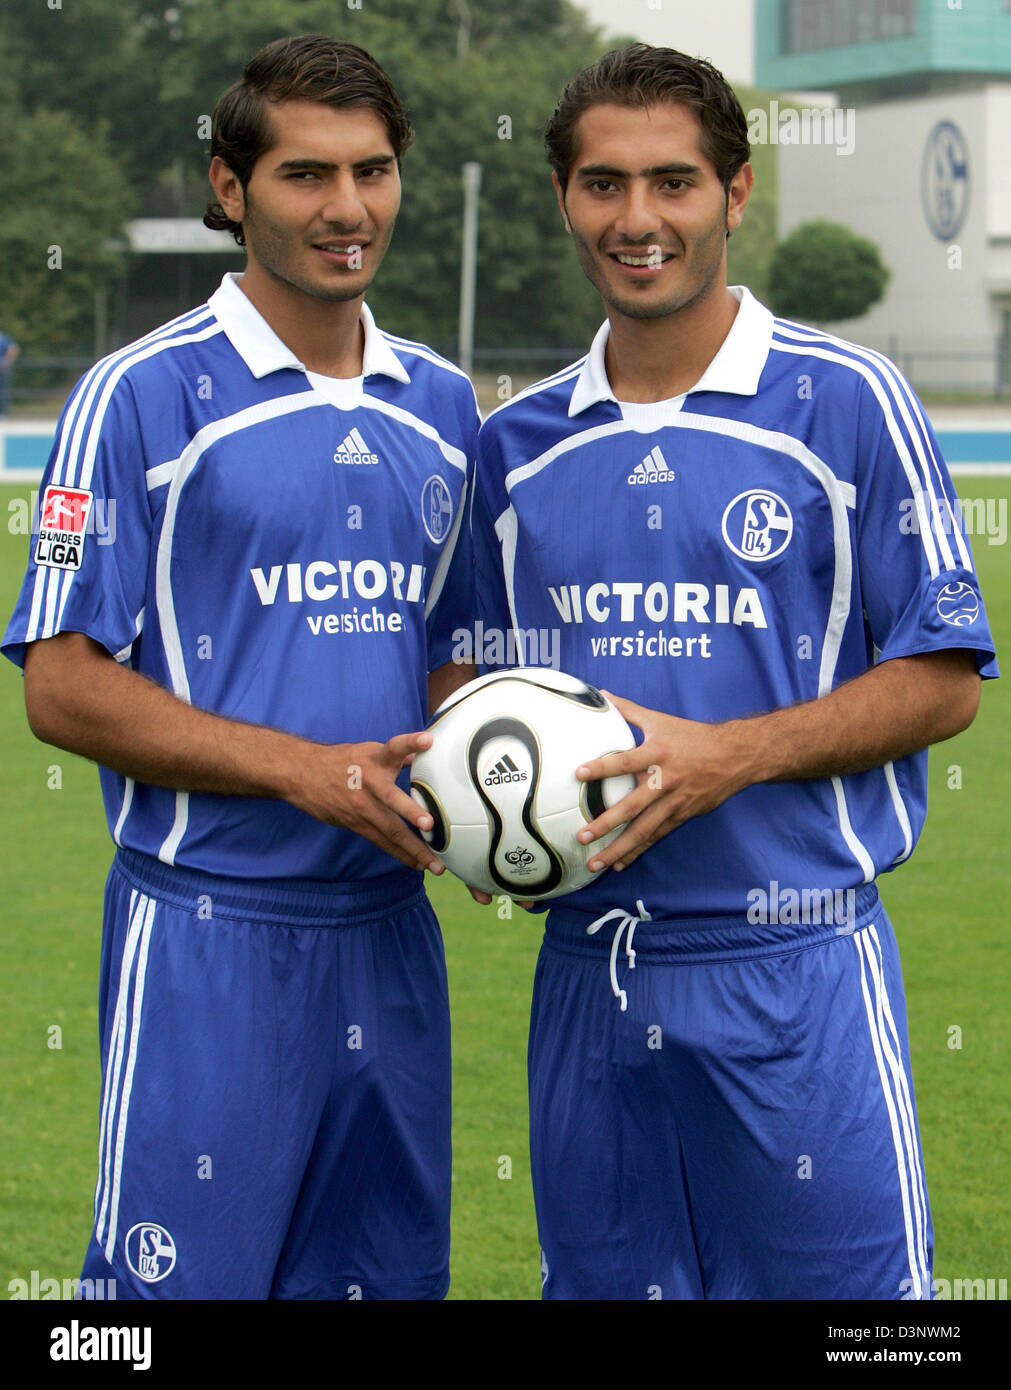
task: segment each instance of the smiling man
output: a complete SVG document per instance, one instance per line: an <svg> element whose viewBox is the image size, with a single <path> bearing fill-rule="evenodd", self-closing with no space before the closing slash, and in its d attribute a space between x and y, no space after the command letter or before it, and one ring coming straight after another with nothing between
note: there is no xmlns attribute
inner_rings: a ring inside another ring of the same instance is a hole
<svg viewBox="0 0 1011 1390"><path fill-rule="evenodd" d="M247 267L202 305L102 361L78 384L63 413L45 480L42 530L3 649L24 667L28 717L38 737L98 761L115 856L106 891L100 1006L103 1083L95 1225L83 1276L116 1280L118 1298L239 1299L442 1298L448 1285L450 1166L449 1018L443 946L420 871L442 867L416 831L432 824L404 791L405 763L428 742L426 711L468 674L450 661L452 632L470 621L471 563L463 512L479 417L467 377L427 348L381 332L363 300L389 246L401 198L400 161L414 134L386 73L357 46L314 35L275 41L257 55L215 109L209 226L230 229L247 251ZM87 523L96 496L117 506L116 544L96 545Z"/></svg>
<svg viewBox="0 0 1011 1390"><path fill-rule="evenodd" d="M473 513L479 616L487 626L557 629L560 667L612 692L642 743L577 770L583 781L632 771L638 787L579 833L587 844L627 821L625 832L589 862L600 876L549 911L535 984L529 1049L532 1169L547 1298L809 1299L929 1297L933 1238L915 1115L898 952L874 879L910 856L926 816L926 746L963 730L976 712L981 677L997 674L990 634L948 476L919 402L893 365L877 354L774 317L743 288L726 285L726 242L744 218L752 181L745 116L731 88L707 62L637 44L607 55L566 87L546 133L560 213L608 315L587 356L494 412L481 431ZM913 497L919 525L904 524Z"/></svg>

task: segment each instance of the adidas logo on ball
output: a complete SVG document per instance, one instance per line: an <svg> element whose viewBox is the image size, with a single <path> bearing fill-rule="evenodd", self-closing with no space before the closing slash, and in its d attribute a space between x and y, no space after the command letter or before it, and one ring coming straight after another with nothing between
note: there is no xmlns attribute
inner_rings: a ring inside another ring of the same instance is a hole
<svg viewBox="0 0 1011 1390"><path fill-rule="evenodd" d="M594 853L622 833L618 825L589 846L576 839L581 828L635 790L636 780L630 773L582 784L573 773L583 762L635 747L635 736L617 709L596 689L579 678L547 667L493 670L455 691L431 717L432 746L416 754L411 765L411 797L435 822L420 833L449 869L474 888L527 900L550 898L578 890L594 878L586 865Z"/></svg>
<svg viewBox="0 0 1011 1390"><path fill-rule="evenodd" d="M521 772L513 760L506 754L499 762L494 765L489 774L484 780L484 786L493 786L508 783L514 783L528 780L528 772Z"/></svg>

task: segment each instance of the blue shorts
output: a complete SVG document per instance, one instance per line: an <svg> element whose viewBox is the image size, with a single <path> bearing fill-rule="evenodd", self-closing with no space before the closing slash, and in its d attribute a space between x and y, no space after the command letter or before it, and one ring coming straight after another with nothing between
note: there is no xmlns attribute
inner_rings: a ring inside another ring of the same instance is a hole
<svg viewBox="0 0 1011 1390"><path fill-rule="evenodd" d="M438 1300L447 1292L451 1166L450 1030L443 939L418 874L406 869L362 884L237 883L168 867L141 855L120 851L108 878L101 972L100 1018L103 1083L95 1224L82 1277L117 1279L117 1297L217 1300L393 1298Z"/></svg>
<svg viewBox="0 0 1011 1390"><path fill-rule="evenodd" d="M694 923L641 922L634 926L632 967L625 949L632 920L616 917L591 937L586 915L558 908L550 913L536 973L529 1052L532 1175L541 1245L545 1299L889 1299L930 1297L933 1240L911 1080L900 964L893 932L873 887L860 891L849 928L748 925L745 921Z"/></svg>

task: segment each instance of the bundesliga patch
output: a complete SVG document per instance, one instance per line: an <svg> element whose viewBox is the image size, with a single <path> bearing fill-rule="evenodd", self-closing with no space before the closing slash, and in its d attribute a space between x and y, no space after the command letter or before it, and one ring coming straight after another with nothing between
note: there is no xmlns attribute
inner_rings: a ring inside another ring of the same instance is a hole
<svg viewBox="0 0 1011 1390"><path fill-rule="evenodd" d="M34 554L35 564L67 570L79 570L81 566L87 525L94 496L90 491L49 484L42 499L38 539Z"/></svg>

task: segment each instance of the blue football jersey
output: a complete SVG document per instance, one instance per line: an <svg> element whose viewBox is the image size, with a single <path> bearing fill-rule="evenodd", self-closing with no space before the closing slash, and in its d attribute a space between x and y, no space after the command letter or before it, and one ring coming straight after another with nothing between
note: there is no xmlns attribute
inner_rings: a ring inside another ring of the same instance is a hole
<svg viewBox="0 0 1011 1390"><path fill-rule="evenodd" d="M477 572L478 656L484 665L549 663L641 705L697 721L725 721L820 697L882 660L948 648L973 649L982 676L997 675L993 644L950 479L921 405L895 366L880 354L780 319L737 286L738 312L727 339L695 388L675 400L634 405L615 400L605 371L606 322L585 359L521 393L490 416L481 430L472 517ZM857 775L753 786L671 833L622 872L605 874L563 902L595 915L642 900L653 918L746 915L759 887L796 893L857 889L911 855L926 812L926 752Z"/></svg>
<svg viewBox="0 0 1011 1390"><path fill-rule="evenodd" d="M5 655L23 665L26 644L66 631L86 633L116 658L201 709L328 743L380 740L425 726L428 672L451 659L454 633L471 622L472 558L464 514L479 421L473 387L462 372L424 346L380 332L366 306L363 376L343 381L308 373L230 276L207 303L98 363L79 383L63 411L45 476L26 579L2 644ZM324 825L282 801L179 792L133 782L103 768L101 780L110 829L117 844L183 867L234 878L301 878L345 883L392 871L397 863L359 835Z"/></svg>

